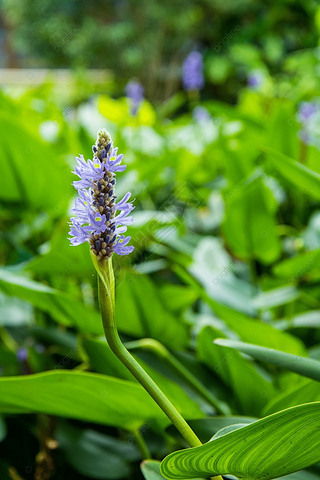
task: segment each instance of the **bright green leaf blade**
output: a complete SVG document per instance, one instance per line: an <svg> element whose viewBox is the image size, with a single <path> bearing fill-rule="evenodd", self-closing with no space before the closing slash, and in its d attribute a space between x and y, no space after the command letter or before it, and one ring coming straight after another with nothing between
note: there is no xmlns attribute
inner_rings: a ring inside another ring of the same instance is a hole
<svg viewBox="0 0 320 480"><path fill-rule="evenodd" d="M304 165L279 152L264 146L264 150L271 161L273 166L282 176L296 187L304 194L312 197L318 200L320 199L320 174L310 169Z"/></svg>
<svg viewBox="0 0 320 480"><path fill-rule="evenodd" d="M166 457L161 464L161 474L169 479L182 479L193 478L197 476L204 478L215 475L224 474L230 474L245 480L270 480L302 469L320 461L320 402L303 405L282 411L220 437L199 447L184 450L175 452Z"/></svg>
<svg viewBox="0 0 320 480"><path fill-rule="evenodd" d="M165 477L162 476L160 470L160 463L159 461L151 460L146 460L141 463L141 470L146 480L163 480ZM196 480L200 480L198 479L193 479Z"/></svg>
<svg viewBox="0 0 320 480"><path fill-rule="evenodd" d="M320 401L320 383L312 380L305 380L300 383L296 386L287 391L283 392L272 399L266 406L264 410L264 415L268 415L284 409L307 403L312 402Z"/></svg>
<svg viewBox="0 0 320 480"><path fill-rule="evenodd" d="M17 377L6 377L0 378L0 413L43 413L99 423L112 426L125 428L131 430L139 428L150 418L165 419L164 415L159 408L148 395L141 386L130 382L96 374L62 370L40 374Z"/></svg>
<svg viewBox="0 0 320 480"><path fill-rule="evenodd" d="M228 351L223 347L212 344L215 338L221 337L221 333L210 327L205 327L198 336L197 343L197 348L198 358L206 364L215 374L219 376L224 383L230 387L235 397L240 413L247 415L255 415L260 416L261 410L268 401L274 394L274 390L272 384L265 378L260 373L251 362L244 358L237 352L232 350Z"/></svg>
<svg viewBox="0 0 320 480"><path fill-rule="evenodd" d="M217 339L213 342L218 345L238 350L253 357L257 360L273 364L279 367L285 368L296 373L315 380L320 381L320 362L312 359L286 353L276 350L251 344L227 339Z"/></svg>

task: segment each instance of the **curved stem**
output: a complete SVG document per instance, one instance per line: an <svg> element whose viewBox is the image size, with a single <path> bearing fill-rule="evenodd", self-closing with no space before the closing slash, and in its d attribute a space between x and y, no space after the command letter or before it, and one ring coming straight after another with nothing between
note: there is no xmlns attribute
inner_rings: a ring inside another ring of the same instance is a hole
<svg viewBox="0 0 320 480"><path fill-rule="evenodd" d="M162 344L157 340L149 338L139 340L127 343L126 346L129 350L134 349L139 349L139 348L151 351L155 353L162 358L164 358L179 375L196 391L210 404L220 413L227 415L231 413L228 405L218 399L209 391L206 388L179 360Z"/></svg>
<svg viewBox="0 0 320 480"><path fill-rule="evenodd" d="M140 431L138 430L134 430L136 431L131 432L132 436L133 437L140 452L141 456L143 460L151 459L152 457L148 447Z"/></svg>
<svg viewBox="0 0 320 480"><path fill-rule="evenodd" d="M134 376L165 413L191 447L203 445L191 428L169 400L158 386L131 355L121 342L114 319L110 315L110 311L108 307L109 302L106 298L108 295L104 284L99 275L98 279L99 299L104 330L107 341L111 349L120 360Z"/></svg>
<svg viewBox="0 0 320 480"><path fill-rule="evenodd" d="M111 349L118 358L127 368L145 389L171 421L183 437L192 448L203 445L200 440L174 406L158 386L141 366L128 351L122 343L117 330L114 315L114 289L114 274L112 266L112 257L103 263L98 261L92 253L91 255L93 262L98 274L98 287L100 307L104 330L106 339ZM221 475L211 477L211 480L223 480Z"/></svg>

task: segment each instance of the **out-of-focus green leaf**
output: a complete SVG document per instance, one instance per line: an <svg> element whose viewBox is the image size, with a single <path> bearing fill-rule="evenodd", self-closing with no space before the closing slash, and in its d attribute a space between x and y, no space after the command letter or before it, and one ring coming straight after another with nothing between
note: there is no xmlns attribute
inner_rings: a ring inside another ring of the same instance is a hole
<svg viewBox="0 0 320 480"><path fill-rule="evenodd" d="M74 469L82 475L97 479L115 479L127 477L130 473L130 461L137 460L139 455L133 443L124 442L96 431L87 429L81 429L63 422L59 427L56 436L60 448L65 455L67 460Z"/></svg>
<svg viewBox="0 0 320 480"><path fill-rule="evenodd" d="M279 152L267 147L263 147L264 150L271 161L272 165L282 176L296 187L300 191L305 195L310 196L318 201L320 198L320 174L310 169L304 165Z"/></svg>
<svg viewBox="0 0 320 480"><path fill-rule="evenodd" d="M65 211L68 205L72 190L70 185L72 176L66 163L60 158L54 155L50 146L41 141L38 135L28 125L28 129L14 116L8 111L1 111L0 118L0 129L2 133L2 138L0 154L3 160L1 164L2 170L0 181L0 196L3 200L14 201L33 208L49 211L56 216Z"/></svg>
<svg viewBox="0 0 320 480"><path fill-rule="evenodd" d="M102 324L99 313L92 308L85 305L75 298L63 292L58 291L38 282L33 281L24 276L12 272L4 268L0 270L0 288L5 294L18 297L29 302L34 306L48 313L53 319L62 324L68 326L74 326L80 331L85 333L102 334L103 332Z"/></svg>
<svg viewBox="0 0 320 480"><path fill-rule="evenodd" d="M273 395L274 391L271 383L259 373L255 366L245 359L237 352L230 350L228 351L222 347L213 344L214 339L221 336L221 332L216 331L210 327L206 327L199 333L197 341L197 350L198 358L202 361L218 376L222 379L225 384L229 386L235 397L240 412L246 415L259 415L263 407Z"/></svg>
<svg viewBox="0 0 320 480"><path fill-rule="evenodd" d="M286 391L281 393L273 398L266 406L264 410L264 414L268 415L277 411L298 405L304 404L309 402L313 402L320 401L320 386L319 382L306 380L296 385L292 385L292 388Z"/></svg>
<svg viewBox="0 0 320 480"><path fill-rule="evenodd" d="M31 259L26 265L25 270L44 275L58 275L67 278L71 276L83 277L87 277L95 272L89 253L89 247L87 243L75 247L71 246L68 240L68 235L69 227L67 223L68 219L64 217L57 227L56 227L50 240L50 250L46 253L42 255L41 254Z"/></svg>
<svg viewBox="0 0 320 480"><path fill-rule="evenodd" d="M315 251L305 252L294 257L285 260L277 264L273 269L275 275L285 279L289 280L289 284L293 284L297 282L302 278L316 270L320 270L320 250L313 250Z"/></svg>
<svg viewBox="0 0 320 480"><path fill-rule="evenodd" d="M279 367L285 368L298 374L315 380L320 381L320 362L312 359L290 354L280 351L251 344L227 339L215 339L214 344L222 346L232 348L251 356L255 359L261 361L275 365Z"/></svg>
<svg viewBox="0 0 320 480"><path fill-rule="evenodd" d="M253 302L256 307L260 309L268 309L289 303L299 298L300 294L299 290L294 287L287 286L289 287L281 287L259 293L254 299Z"/></svg>
<svg viewBox="0 0 320 480"><path fill-rule="evenodd" d="M320 402L300 406L279 412L275 414L221 436L201 446L172 453L161 462L161 472L167 479L180 479L193 478L197 476L204 478L221 474L232 474L239 478L254 480L270 480L296 471L314 464L320 461L320 438L319 434L320 418Z"/></svg>
<svg viewBox="0 0 320 480"><path fill-rule="evenodd" d="M248 179L237 186L231 191L226 203L226 212L223 230L228 244L234 253L241 258L247 259L253 257L265 264L269 264L275 261L280 255L280 243L277 235L275 218L276 202L271 191L264 181L262 175L253 175Z"/></svg>
<svg viewBox="0 0 320 480"><path fill-rule="evenodd" d="M175 316L166 309L156 288L150 278L145 275L141 275L123 272L119 277L117 288L116 301L116 314L117 322L121 331L135 337L151 337L159 340L167 346L179 349L186 345L187 341L187 328L181 318Z"/></svg>

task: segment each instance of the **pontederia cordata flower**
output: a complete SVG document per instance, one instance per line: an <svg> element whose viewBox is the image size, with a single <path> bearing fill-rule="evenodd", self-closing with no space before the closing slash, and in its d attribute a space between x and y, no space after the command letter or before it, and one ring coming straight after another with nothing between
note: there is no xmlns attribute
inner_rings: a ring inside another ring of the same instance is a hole
<svg viewBox="0 0 320 480"><path fill-rule="evenodd" d="M135 247L127 245L131 237L124 237L128 225L133 222L133 217L129 215L134 207L129 201L132 193L128 192L122 199L116 203L116 196L114 192L117 172L123 172L127 167L121 164L124 155L118 153L118 148L113 148L110 134L104 128L98 132L96 144L92 147L93 151L93 160L86 161L81 154L77 159L77 164L73 172L81 179L72 183L79 193L72 211L75 216L71 218L70 239L71 244L75 246L88 241L92 251L100 260L110 258L113 252L119 255L126 255L132 252Z"/></svg>

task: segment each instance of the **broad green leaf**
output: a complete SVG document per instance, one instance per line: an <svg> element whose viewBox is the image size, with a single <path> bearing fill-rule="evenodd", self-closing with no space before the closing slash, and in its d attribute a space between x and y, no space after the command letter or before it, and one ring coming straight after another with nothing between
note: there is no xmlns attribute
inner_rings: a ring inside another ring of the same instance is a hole
<svg viewBox="0 0 320 480"><path fill-rule="evenodd" d="M0 377L0 413L43 413L97 423L134 430L140 427L149 419L165 420L164 414L142 387L131 382L97 374L61 370L45 373L16 377Z"/></svg>
<svg viewBox="0 0 320 480"><path fill-rule="evenodd" d="M203 416L202 412L196 403L186 394L181 386L164 376L138 357L133 355L138 362L151 377L180 412L187 418L194 418ZM107 343L95 340L89 339L83 341L83 344L93 368L99 373L110 375L118 374L122 378L135 381L134 377L127 370L113 353Z"/></svg>
<svg viewBox="0 0 320 480"><path fill-rule="evenodd" d="M126 333L135 337L149 337L157 339L167 346L179 349L186 345L187 341L187 326L183 323L182 319L169 312L164 305L155 285L149 277L145 275L134 274L124 271L118 276L116 295L116 317L119 328L122 332Z"/></svg>
<svg viewBox="0 0 320 480"><path fill-rule="evenodd" d="M63 217L58 226L56 226L50 239L50 250L44 254L40 254L31 259L26 265L25 270L42 275L58 275L65 278L72 276L76 276L82 278L94 274L94 268L89 253L89 245L86 243L76 247L71 246L68 240L68 235L69 227L67 218Z"/></svg>
<svg viewBox="0 0 320 480"><path fill-rule="evenodd" d="M300 297L300 292L296 288L289 286L281 287L266 291L262 292L256 296L253 300L255 306L260 309L269 309L275 307L282 306L280 305L285 305Z"/></svg>
<svg viewBox="0 0 320 480"><path fill-rule="evenodd" d="M42 211L49 211L56 216L66 210L72 193L71 180L72 175L69 168L63 159L53 153L51 146L42 141L39 137L38 132L23 124L17 116L8 111L2 110L0 114L1 145L0 150L2 174L0 180L0 197L4 200L22 203L23 207L36 208Z"/></svg>
<svg viewBox="0 0 320 480"><path fill-rule="evenodd" d="M295 186L302 194L320 200L320 174L314 171L302 164L279 152L267 147L263 148L271 162L273 167L287 180Z"/></svg>
<svg viewBox="0 0 320 480"><path fill-rule="evenodd" d="M80 331L86 333L99 334L103 333L102 323L99 313L92 308L85 305L75 298L63 292L61 292L41 283L33 281L26 277L3 268L0 271L0 289L7 295L13 296L29 302L34 306L47 313L57 322L67 326L74 326Z"/></svg>
<svg viewBox="0 0 320 480"><path fill-rule="evenodd" d="M277 260L280 254L280 243L277 235L275 218L276 202L271 191L264 181L262 177L255 175L239 186L235 187L227 202L226 207L225 223L223 228L227 243L231 249L237 256L247 259L253 257L265 264L269 264Z"/></svg>
<svg viewBox="0 0 320 480"><path fill-rule="evenodd" d="M180 311L185 309L189 307L197 300L198 296L196 291L190 287L172 284L166 284L160 288L160 292L162 300L166 307L171 311Z"/></svg>
<svg viewBox="0 0 320 480"><path fill-rule="evenodd" d="M215 238L211 237L207 237L201 239L198 243L193 255L193 262L188 266L188 270L203 286L208 296L215 301L227 306L235 310L251 315L255 314L255 309L252 305L252 288L250 284L242 279L238 278L235 274L238 266L237 262L232 259L223 247L222 242Z"/></svg>
<svg viewBox="0 0 320 480"><path fill-rule="evenodd" d="M82 475L97 479L115 479L127 477L130 473L130 461L139 459L139 454L136 449L134 443L125 442L118 439L90 429L81 429L63 422L58 427L56 434L57 441L59 442L59 447L72 467Z"/></svg>
<svg viewBox="0 0 320 480"><path fill-rule="evenodd" d="M169 479L180 479L193 478L197 476L204 478L221 474L230 474L244 480L270 480L303 469L320 461L320 402L303 405L282 411L219 437L199 447L178 451L167 456L161 463L161 474Z"/></svg>
<svg viewBox="0 0 320 480"><path fill-rule="evenodd" d="M273 269L273 273L277 276L284 278L288 280L290 285L295 284L306 276L314 271L320 269L320 250L315 250L313 251L305 252L298 255L294 257L284 260L276 265Z"/></svg>
<svg viewBox="0 0 320 480"><path fill-rule="evenodd" d="M197 352L199 360L203 362L231 389L233 393L240 412L246 415L259 415L263 407L273 395L274 391L272 384L258 371L252 363L241 356L237 351L228 350L212 343L217 337L221 337L221 333L210 327L205 327L200 333L197 340Z"/></svg>
<svg viewBox="0 0 320 480"><path fill-rule="evenodd" d="M301 375L315 380L320 381L320 362L312 359L290 354L280 351L251 344L227 339L216 339L214 343L218 345L234 349L251 356L255 359L278 366L279 367L285 368Z"/></svg>
<svg viewBox="0 0 320 480"><path fill-rule="evenodd" d="M274 397L266 406L264 410L265 415L269 414L291 407L311 402L316 402L320 401L320 383L315 381L305 380L297 385L293 385L292 388Z"/></svg>
<svg viewBox="0 0 320 480"><path fill-rule="evenodd" d="M165 477L162 476L160 470L160 462L155 460L146 460L141 463L141 470L145 479L148 480L163 480ZM196 480L200 480L198 479L193 479Z"/></svg>

